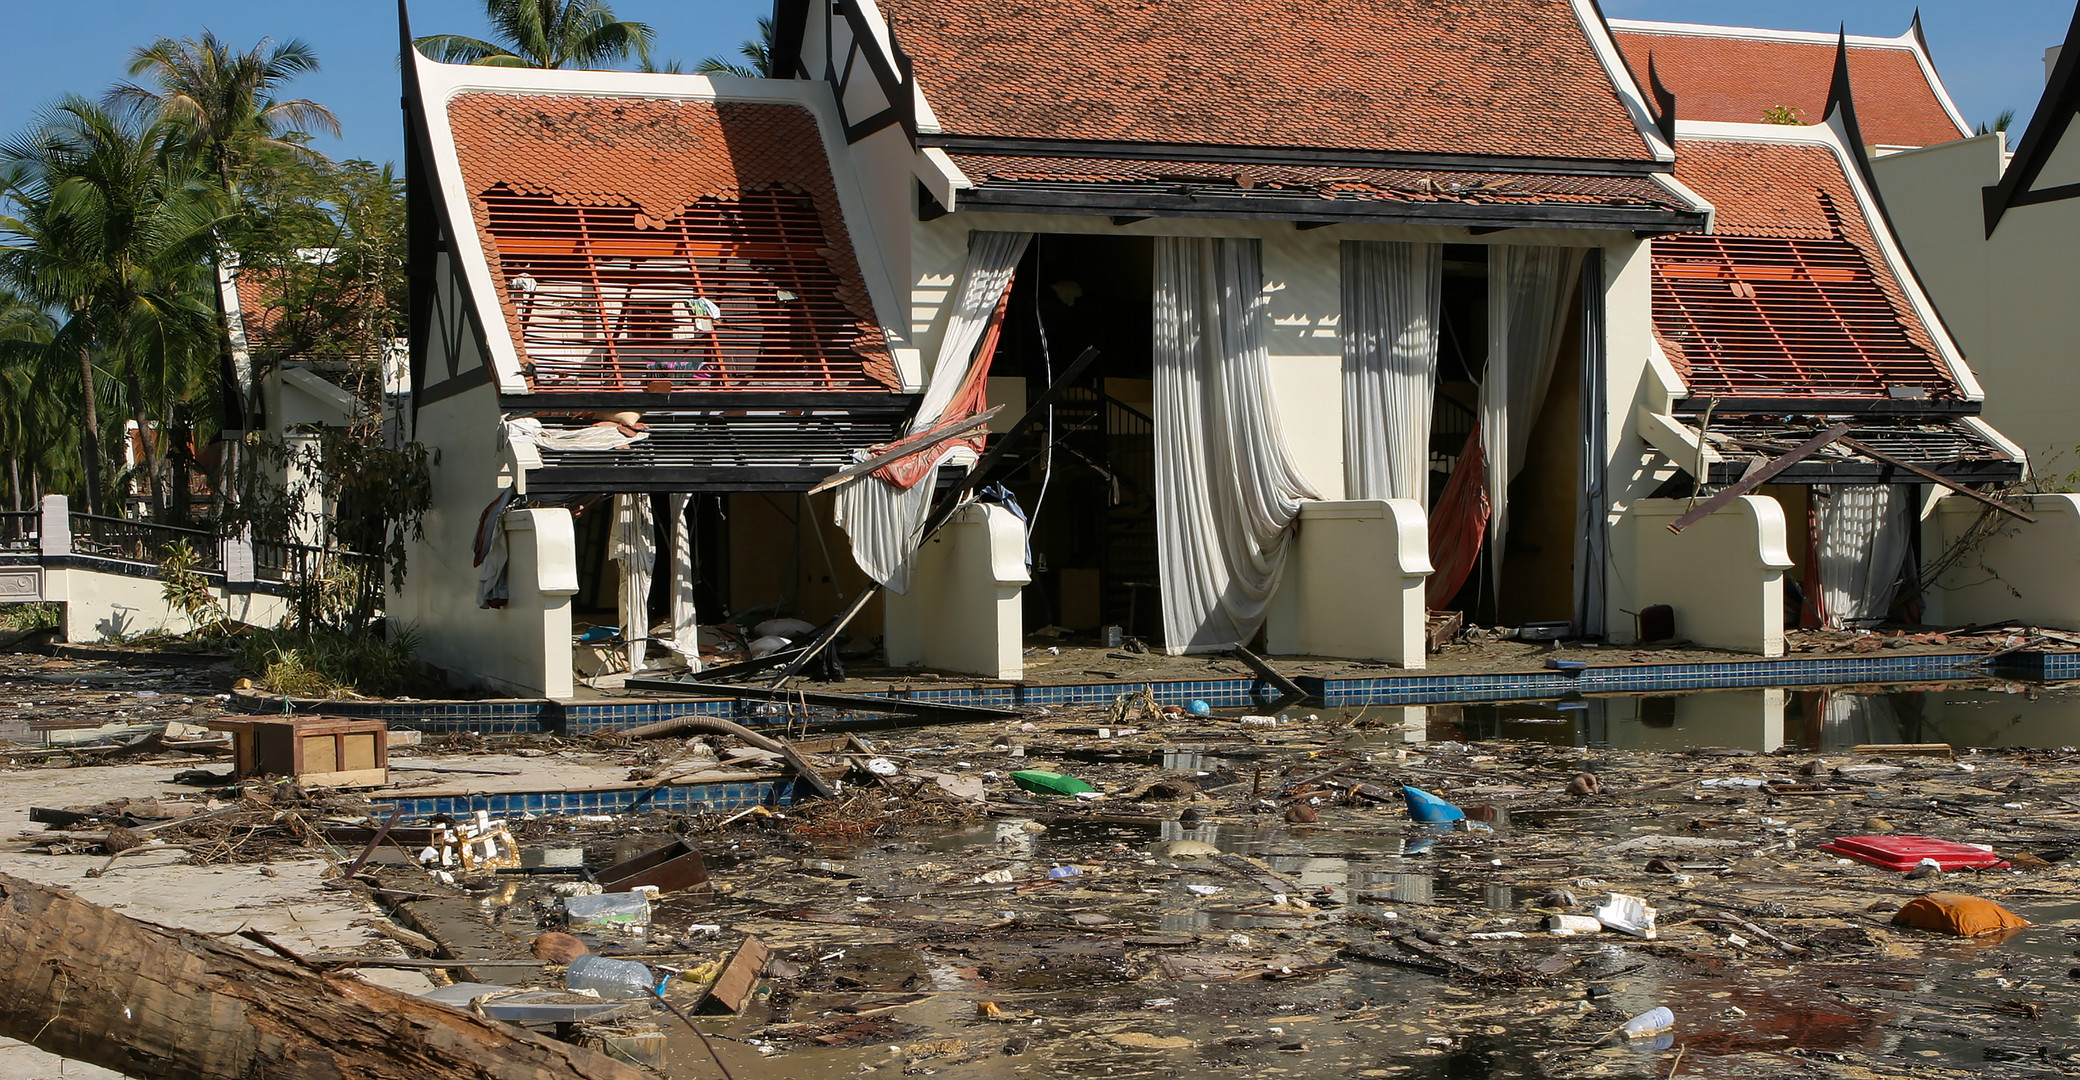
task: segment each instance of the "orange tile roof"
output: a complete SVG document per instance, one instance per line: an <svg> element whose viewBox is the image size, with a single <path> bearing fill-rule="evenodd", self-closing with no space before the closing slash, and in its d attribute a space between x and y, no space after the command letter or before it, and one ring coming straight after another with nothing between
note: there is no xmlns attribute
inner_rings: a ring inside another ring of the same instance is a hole
<svg viewBox="0 0 2080 1080"><path fill-rule="evenodd" d="M1884 224L1866 219L1840 159L1826 146L1681 137L1675 175L1717 208L1713 235L1663 237L1652 241L1654 331L1696 396L1885 397L1890 385L1918 385L1936 397L1957 397L1961 390L1873 235Z"/></svg>
<svg viewBox="0 0 2080 1080"><path fill-rule="evenodd" d="M1665 187L1646 176L1623 176L1240 164L1232 163L952 154L952 161L972 180L985 189L993 181L1039 181L1101 185L1218 185L1244 191L1276 192L1287 196L1406 202L1523 203L1643 207L1683 210L1692 209Z"/></svg>
<svg viewBox="0 0 2080 1080"><path fill-rule="evenodd" d="M1710 34L1661 32L1619 27L1613 31L1638 85L1647 88L1649 53L1665 87L1677 97L1676 113L1680 119L1748 123L1763 123L1766 112L1781 105L1791 107L1805 124L1822 122L1837 55L1836 44ZM1914 147L1938 144L1969 136L1949 114L1912 48L1850 44L1850 79L1861 133L1872 145Z"/></svg>
<svg viewBox="0 0 2080 1080"><path fill-rule="evenodd" d="M881 0L899 46L911 56L926 98L946 133L998 137L1635 160L1651 155L1568 0L1526 0L1473 4L1418 0L1370 0L1363 4L1271 4L1234 0L1111 3L1106 0L980 0L957 4L923 0Z"/></svg>
<svg viewBox="0 0 2080 1080"><path fill-rule="evenodd" d="M698 210L724 210L756 193L795 192L811 201L825 241L821 252L837 282L832 294L853 319L850 350L859 356L863 374L874 383L894 390L901 384L871 304L845 222L815 117L797 105L470 92L454 97L447 110L473 214L495 277L504 286L507 279L493 235L493 203L510 196L543 196L557 205L633 208L635 230L663 230ZM508 287L498 297L517 346L523 341L521 320Z"/></svg>

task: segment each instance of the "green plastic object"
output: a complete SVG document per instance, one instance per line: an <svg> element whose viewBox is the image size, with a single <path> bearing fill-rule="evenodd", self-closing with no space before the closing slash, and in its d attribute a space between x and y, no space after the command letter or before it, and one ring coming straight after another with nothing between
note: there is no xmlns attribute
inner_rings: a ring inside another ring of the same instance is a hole
<svg viewBox="0 0 2080 1080"><path fill-rule="evenodd" d="M1071 776L1039 770L1026 770L1011 773L1010 777L1017 786L1025 790L1042 794L1069 795L1096 790L1093 785Z"/></svg>

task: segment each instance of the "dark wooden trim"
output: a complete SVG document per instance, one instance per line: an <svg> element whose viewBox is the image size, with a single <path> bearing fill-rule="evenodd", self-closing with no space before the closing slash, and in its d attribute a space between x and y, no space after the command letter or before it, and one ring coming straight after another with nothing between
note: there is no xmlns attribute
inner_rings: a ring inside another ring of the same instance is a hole
<svg viewBox="0 0 2080 1080"><path fill-rule="evenodd" d="M1834 483L1872 484L1906 482L1910 479L1891 466L1869 461L1843 461L1830 459L1796 464L1770 479L1769 483L1804 485ZM2013 461L1972 461L1935 464L1922 466L1946 479L1959 484L2007 484L2021 479L2021 464ZM1711 464L1709 483L1716 485L1729 484L1738 480L1747 467L1745 459Z"/></svg>
<svg viewBox="0 0 2080 1080"><path fill-rule="evenodd" d="M920 136L921 145L938 147L955 154L1268 164L1429 169L1513 173L1550 173L1570 175L1637 176L1670 172L1672 165L1647 159L1589 159L1460 154L1441 154L1291 146L1262 146L1020 138L944 133Z"/></svg>
<svg viewBox="0 0 2080 1080"><path fill-rule="evenodd" d="M425 389L415 391L414 398L415 411L419 407L431 404L493 382L491 370L487 362L460 374L443 380Z"/></svg>
<svg viewBox="0 0 2080 1080"><path fill-rule="evenodd" d="M580 412L632 410L644 412L776 410L795 411L839 411L855 414L903 415L913 409L920 395L873 392L806 393L773 391L720 391L659 393L593 391L565 393L501 394L499 400L501 411L519 413L546 412Z"/></svg>
<svg viewBox="0 0 2080 1080"><path fill-rule="evenodd" d="M2017 194L2009 203L2009 207L2040 204L2080 197L2080 182L2055 186L2050 188L2031 190Z"/></svg>
<svg viewBox="0 0 2080 1080"><path fill-rule="evenodd" d="M729 493L804 493L827 475L831 466L773 467L710 467L642 468L545 465L528 473L528 488L531 494L556 495L624 492L724 494Z"/></svg>
<svg viewBox="0 0 2080 1080"><path fill-rule="evenodd" d="M2058 148L2062 137L2080 107L2080 6L2076 8L2060 53L2029 123L2000 182L1983 189L1986 237L1992 236L2007 210L2022 204L2019 197L2030 191Z"/></svg>
<svg viewBox="0 0 2080 1080"><path fill-rule="evenodd" d="M809 0L774 0L772 16L774 29L771 57L777 65L770 73L771 77L785 78L808 77L808 70L800 54L806 33ZM783 57L785 63L778 63Z"/></svg>
<svg viewBox="0 0 2080 1080"><path fill-rule="evenodd" d="M919 139L914 113L914 90L898 69L901 59L899 47L897 57L890 57L882 52L872 30L871 24L861 4L848 2L843 4L842 15L852 33L853 44L864 56L889 108L896 110L906 136L914 149ZM894 44L893 27L888 27L890 43Z"/></svg>
<svg viewBox="0 0 2080 1080"><path fill-rule="evenodd" d="M1111 216L1186 217L1331 223L1353 222L1494 228L1555 227L1702 232L1706 224L1703 212L1564 204L1414 203L1384 200L1326 199L1230 189L1212 189L1192 194L1157 194L1110 190L1102 185L1079 185L1072 191L1057 187L1040 189L988 184L962 193L958 204L961 211L1020 213L1065 213Z"/></svg>
<svg viewBox="0 0 2080 1080"><path fill-rule="evenodd" d="M1976 400L1841 398L1728 398L1689 397L1675 402L1672 411L1677 414L1700 414L1710 409L1718 415L1791 415L1814 416L1839 415L1968 416L1980 415L1983 403Z"/></svg>
<svg viewBox="0 0 2080 1080"><path fill-rule="evenodd" d="M1824 430L1796 447L1752 470L1744 470L1740 478L1690 509L1667 527L1671 533L1679 533L1746 493L1755 489L1848 433L1850 425L1838 423Z"/></svg>
<svg viewBox="0 0 2080 1080"><path fill-rule="evenodd" d="M890 107L881 110L855 123L848 124L844 133L848 145L857 143L885 128L899 124L902 120L901 113L896 108Z"/></svg>

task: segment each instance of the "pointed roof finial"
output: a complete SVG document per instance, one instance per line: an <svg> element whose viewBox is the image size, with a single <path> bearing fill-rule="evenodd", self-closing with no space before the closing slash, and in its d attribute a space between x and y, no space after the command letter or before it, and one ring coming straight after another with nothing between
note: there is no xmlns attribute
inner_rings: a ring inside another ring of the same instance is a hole
<svg viewBox="0 0 2080 1080"><path fill-rule="evenodd" d="M1840 32L1834 67L1826 104L1823 112L1826 122L1835 127L1845 143L1855 152L1861 154L1865 145L1856 116L1849 69L1845 24Z"/></svg>
<svg viewBox="0 0 2080 1080"><path fill-rule="evenodd" d="M1653 119L1665 142L1673 148L1676 138L1676 96L1665 87L1659 75L1654 55L1650 50L1649 55L1649 87L1654 100L1655 112Z"/></svg>

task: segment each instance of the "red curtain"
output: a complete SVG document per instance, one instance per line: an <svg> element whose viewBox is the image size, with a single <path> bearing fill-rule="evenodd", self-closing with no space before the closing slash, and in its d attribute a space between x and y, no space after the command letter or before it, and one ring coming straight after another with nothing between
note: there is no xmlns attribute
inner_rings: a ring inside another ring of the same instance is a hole
<svg viewBox="0 0 2080 1080"><path fill-rule="evenodd" d="M983 411L987 406L989 372L1009 303L1011 289L1007 287L994 312L963 383L938 420L924 435L955 426ZM964 443L980 455L987 434L980 430L960 438L945 440L882 466L870 474L899 489L908 490L927 475L945 453Z"/></svg>
<svg viewBox="0 0 2080 1080"><path fill-rule="evenodd" d="M1476 566L1492 511L1484 480L1484 457L1480 427L1476 424L1468 437L1435 508L1429 517L1429 545L1434 571L1426 585L1426 604L1431 610L1441 609L1455 598Z"/></svg>

